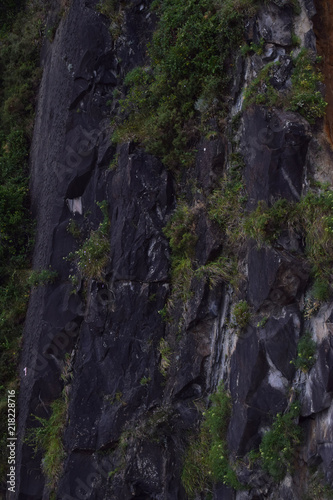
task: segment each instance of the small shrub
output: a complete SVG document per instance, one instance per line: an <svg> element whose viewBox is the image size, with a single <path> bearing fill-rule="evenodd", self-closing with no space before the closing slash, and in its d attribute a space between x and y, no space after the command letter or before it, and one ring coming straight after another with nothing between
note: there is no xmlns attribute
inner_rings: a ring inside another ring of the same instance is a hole
<svg viewBox="0 0 333 500"><path fill-rule="evenodd" d="M298 343L297 350L297 358L293 363L297 369L301 369L304 372L308 372L315 363L315 356L317 348L316 342L313 340L310 332L306 332L300 339Z"/></svg>
<svg viewBox="0 0 333 500"><path fill-rule="evenodd" d="M236 242L241 236L241 222L244 212L244 207L246 200L244 186L239 171L243 165L243 160L238 157L234 157L234 170L229 173L229 178L225 177L222 181L219 189L213 191L208 200L208 214L211 219L219 225L222 231L225 231L231 242Z"/></svg>
<svg viewBox="0 0 333 500"><path fill-rule="evenodd" d="M65 457L65 453L62 441L62 436L66 421L67 410L66 401L61 397L50 405L52 413L49 419L45 419L40 417L34 417L39 422L40 426L29 430L26 438L26 442L34 447L35 453L42 450L43 456L42 465L50 488L54 489L62 473L63 462Z"/></svg>
<svg viewBox="0 0 333 500"><path fill-rule="evenodd" d="M143 377L142 377L140 381L140 385L145 386L146 384L147 386L150 381L151 381L151 377L147 377L145 376Z"/></svg>
<svg viewBox="0 0 333 500"><path fill-rule="evenodd" d="M292 88L291 93L288 98L288 110L297 111L305 117L310 123L314 123L316 119L324 116L326 111L327 104L318 88L318 82L322 81L322 76L320 72L316 70L307 50L303 48L294 60L295 68L292 75Z"/></svg>
<svg viewBox="0 0 333 500"><path fill-rule="evenodd" d="M204 419L201 425L200 433L198 438L193 440L190 445L185 456L184 465L182 475L182 483L189 498L194 498L198 493L211 488L212 483L221 482L226 485L237 490L243 489L243 485L239 482L227 448L226 436L231 414L232 407L230 397L221 383L215 394L211 396L212 405L207 411L203 413Z"/></svg>
<svg viewBox="0 0 333 500"><path fill-rule="evenodd" d="M244 221L243 227L246 235L254 239L260 243L272 243L279 237L283 227L291 216L293 206L285 199L281 199L276 201L269 209L264 202L259 201L256 210L247 215Z"/></svg>
<svg viewBox="0 0 333 500"><path fill-rule="evenodd" d="M81 236L82 236L80 228L78 224L74 219L70 219L69 224L68 222L67 230L76 240L80 240Z"/></svg>
<svg viewBox="0 0 333 500"><path fill-rule="evenodd" d="M103 202L98 204L103 214L103 219L96 231L91 231L90 235L83 244L81 248L69 256L68 258L73 258L76 262L78 268L82 275L86 279L103 279L103 273L109 259L110 243L108 235L110 223L108 213L106 200Z"/></svg>
<svg viewBox="0 0 333 500"><path fill-rule="evenodd" d="M53 271L50 269L45 269L43 270L35 270L31 271L30 275L27 281L28 285L32 287L35 287L53 283L56 279L58 277L58 273L57 271Z"/></svg>
<svg viewBox="0 0 333 500"><path fill-rule="evenodd" d="M292 404L288 412L283 415L278 413L275 418L271 429L264 434L260 448L261 461L263 469L269 473L275 481L279 481L283 479L287 472L291 472L296 450L301 441L301 430L297 423L300 410L300 406L297 402Z"/></svg>
<svg viewBox="0 0 333 500"><path fill-rule="evenodd" d="M326 301L330 298L331 294L331 289L329 281L326 279L321 277L317 277L314 282L311 291L314 300L317 301L322 302Z"/></svg>
<svg viewBox="0 0 333 500"><path fill-rule="evenodd" d="M172 293L169 299L167 307L169 314L175 303L179 300L185 303L191 296L191 282L193 275L192 259L194 255L197 236L195 232L196 214L195 209L188 206L185 202L181 202L178 206L164 229L164 233L168 238L171 251L171 269Z"/></svg>
<svg viewBox="0 0 333 500"><path fill-rule="evenodd" d="M195 245L197 240L197 236L195 233L195 220L196 218L194 209L190 208L185 202L180 202L164 230L164 234L168 237L172 255L172 260L176 262L178 258L191 257L194 255Z"/></svg>
<svg viewBox="0 0 333 500"><path fill-rule="evenodd" d="M232 313L233 321L235 325L240 331L244 329L248 324L251 318L251 314L249 306L247 302L243 300L239 302L233 307Z"/></svg>
<svg viewBox="0 0 333 500"><path fill-rule="evenodd" d="M322 79L322 75L316 68L310 57L308 50L303 48L297 56L293 59L294 69L291 77L292 83L292 88L283 95L274 88L271 82L274 69L279 63L271 62L266 65L260 72L258 76L252 81L244 93L244 105L247 106L252 104L263 105L271 107L275 106L284 107L292 111L297 111L307 119L312 125L316 119L324 116L327 104L318 88L318 84ZM293 45L298 43L297 37L293 36Z"/></svg>
<svg viewBox="0 0 333 500"><path fill-rule="evenodd" d="M193 164L195 144L198 138L198 131L200 120L198 109L200 110L202 123L208 121L212 116L222 112L224 105L222 96L230 77L230 61L243 36L243 22L246 15L254 12L257 2L250 0L228 0L222 3L212 4L206 0L186 0L180 3L176 0L154 1L152 7L158 17L157 28L153 36L149 50L149 66L134 69L126 78L125 83L128 87L127 96L120 102L123 111L122 124L117 127L114 140L136 140L142 143L148 151L161 157L163 162L170 167L177 168Z"/></svg>
<svg viewBox="0 0 333 500"><path fill-rule="evenodd" d="M273 76L274 67L278 66L280 62L270 62L260 71L258 76L253 80L245 90L244 95L244 106L246 107L253 104L266 106L271 107L281 105L281 99L279 93L273 86L271 83L271 79Z"/></svg>

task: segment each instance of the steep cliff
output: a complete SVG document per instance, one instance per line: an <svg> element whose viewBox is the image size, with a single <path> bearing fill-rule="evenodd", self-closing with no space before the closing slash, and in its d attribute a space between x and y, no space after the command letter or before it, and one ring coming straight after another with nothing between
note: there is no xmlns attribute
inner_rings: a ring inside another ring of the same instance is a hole
<svg viewBox="0 0 333 500"><path fill-rule="evenodd" d="M333 263L332 230L331 171L329 72L332 48L328 12L310 1L222 2L222 10L211 2L183 2L183 14L178 3L138 1L98 3L94 0L74 0L64 6L54 2L47 19L53 38L45 41L42 53L43 78L40 85L31 154L31 193L33 212L37 221L33 268L56 270L56 282L32 288L25 326L20 369L19 424L20 443L17 447L17 490L6 498L31 499L172 499L201 498L228 499L331 498L333 481L332 417L333 365L331 268ZM316 41L311 18L318 32L327 92L327 135L323 134L324 91L316 65ZM192 53L186 29L178 27L182 14L194 23L190 35L204 45L204 57L194 42ZM173 55L163 66L159 58L166 44ZM215 51L214 29L222 33ZM144 68L124 81L125 75L138 67ZM318 19L324 19L327 30L321 30ZM151 42L155 28L163 32ZM199 26L207 24L202 40ZM171 29L168 7L173 7ZM163 70L175 80L165 80ZM176 44L184 37L184 49ZM177 104L170 108L167 96Z"/></svg>

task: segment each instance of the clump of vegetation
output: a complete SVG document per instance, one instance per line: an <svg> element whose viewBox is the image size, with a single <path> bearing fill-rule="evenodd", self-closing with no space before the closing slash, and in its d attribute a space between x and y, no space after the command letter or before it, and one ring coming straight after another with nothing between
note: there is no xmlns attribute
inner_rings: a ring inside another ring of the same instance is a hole
<svg viewBox="0 0 333 500"><path fill-rule="evenodd" d="M311 291L312 296L315 301L323 302L327 301L330 297L332 292L330 284L327 278L319 277L317 277L314 282Z"/></svg>
<svg viewBox="0 0 333 500"><path fill-rule="evenodd" d="M213 483L220 482L234 489L242 489L243 485L239 482L227 448L226 436L231 414L232 406L230 397L221 383L215 394L211 396L212 405L207 411L203 413L204 419L201 425L199 436L191 442L186 454L181 479L186 492L189 498L193 498L198 494L206 490L210 489Z"/></svg>
<svg viewBox="0 0 333 500"><path fill-rule="evenodd" d="M117 40L121 34L122 30L122 25L124 20L123 5L121 0L100 0L96 7L98 11L110 19L110 25L109 29L113 40Z"/></svg>
<svg viewBox="0 0 333 500"><path fill-rule="evenodd" d="M304 500L314 500L333 499L333 488L327 484L325 480L324 475L318 471L313 471L310 477L307 489L304 496Z"/></svg>
<svg viewBox="0 0 333 500"><path fill-rule="evenodd" d="M168 238L171 251L171 276L173 287L173 295L169 305L170 310L175 301L180 299L184 302L190 298L190 292L191 280L193 276L192 265L192 259L194 256L197 237L195 232L196 222L196 212L194 208L190 208L185 202L181 202L178 206L164 229L164 233Z"/></svg>
<svg viewBox="0 0 333 500"><path fill-rule="evenodd" d="M82 275L86 279L103 279L103 273L109 259L110 246L109 235L109 230L110 222L107 207L107 201L100 202L102 203L97 203L103 214L103 219L96 231L91 231L90 235L83 244L80 249L70 255L69 258L73 258L76 262L78 268Z"/></svg>
<svg viewBox="0 0 333 500"><path fill-rule="evenodd" d="M265 41L262 37L257 45L253 42L249 43L251 44L246 44L241 47L241 54L244 56L252 52L258 54L258 55L262 55L264 51L265 43Z"/></svg>
<svg viewBox="0 0 333 500"><path fill-rule="evenodd" d="M312 268L312 273L315 279L314 292L318 300L326 300L330 293L329 282L331 278L331 272L333 261L333 233L331 229L331 215L333 207L333 192L325 190L319 193L309 192L296 203L289 202L284 199L277 200L271 207L267 207L263 202L259 202L256 210L246 216L243 221L243 228L246 235L256 239L259 243L274 244L283 230L287 229L303 236L305 243L305 255Z"/></svg>
<svg viewBox="0 0 333 500"><path fill-rule="evenodd" d="M318 84L322 81L322 75L317 69L309 54L308 50L303 48L297 56L293 59L294 67L291 78L292 82L292 88L283 94L275 89L272 83L272 79L275 67L281 63L270 62L262 69L257 77L253 80L245 91L244 96L244 102L245 106L252 104L263 105L271 107L275 106L284 107L289 110L298 112L303 115L312 125L316 119L324 116L327 104L318 88ZM297 40L294 37L294 44Z"/></svg>
<svg viewBox="0 0 333 500"><path fill-rule="evenodd" d="M304 372L308 372L312 367L315 363L316 359L315 358L316 351L317 349L316 342L313 340L310 332L306 332L300 339L298 343L297 350L297 358L293 363L297 369L301 369Z"/></svg>
<svg viewBox="0 0 333 500"><path fill-rule="evenodd" d="M199 109L203 121L222 112L225 107L222 96L230 77L230 62L235 50L241 44L243 33L243 23L245 16L253 14L259 2L255 0L227 0L219 4L204 0L195 1L187 0L181 3L175 0L162 1L154 0L152 7L160 18L149 49L149 65L132 70L124 80L128 90L127 97L120 102L125 120L117 129L114 135L114 140L136 140L142 143L148 151L161 157L163 162L170 167L188 166L193 160L195 144L198 137Z"/></svg>
<svg viewBox="0 0 333 500"><path fill-rule="evenodd" d="M215 261L210 262L203 266L200 266L195 272L195 276L200 279L207 279L209 284L211 288L222 282L229 283L236 288L237 288L239 277L238 264L236 256L229 255L231 256L222 256L218 257Z"/></svg>
<svg viewBox="0 0 333 500"><path fill-rule="evenodd" d="M279 413L275 418L271 429L264 434L260 448L260 453L262 468L270 474L275 481L279 481L283 479L287 472L291 472L294 459L297 448L301 441L301 430L298 424L298 419L300 411L300 404L297 401L290 406L289 411L283 415Z"/></svg>
<svg viewBox="0 0 333 500"><path fill-rule="evenodd" d="M165 235L168 237L171 251L171 269L172 293L165 308L162 313L165 318L168 312L170 314L177 301L181 301L185 305L187 301L191 298L191 283L194 278L208 280L211 288L221 282L227 282L237 287L239 279L238 266L236 256L227 250L213 261L198 267L194 260L195 252L195 246L197 241L196 228L197 220L203 207L199 204L192 207L181 201L164 230ZM213 209L217 219L221 215L222 211L230 218L229 225L229 230L231 227L232 207L236 207L237 203L233 193L222 206L219 203L217 192L211 206L215 208ZM224 208L227 204L228 208Z"/></svg>
<svg viewBox="0 0 333 500"><path fill-rule="evenodd" d="M273 72L274 68L278 66L280 62L270 62L260 71L258 75L249 85L246 89L244 93L244 105L248 106L252 104L260 105L264 105L270 107L277 106L282 104L280 95L278 91L272 86L271 80L273 76Z"/></svg>
<svg viewBox="0 0 333 500"><path fill-rule="evenodd" d="M165 378L167 375L168 370L170 366L172 352L171 348L168 343L164 338L161 338L158 349L159 352L161 357L160 366L160 371Z"/></svg>
<svg viewBox="0 0 333 500"><path fill-rule="evenodd" d="M58 276L58 275L57 271L53 271L50 269L45 269L41 270L37 270L31 271L30 275L27 281L28 285L32 287L35 287L43 285L50 284L54 282Z"/></svg>
<svg viewBox="0 0 333 500"><path fill-rule="evenodd" d="M74 219L70 219L67 227L67 231L77 240L80 240L82 235L81 230L78 224Z"/></svg>
<svg viewBox="0 0 333 500"><path fill-rule="evenodd" d="M66 423L67 405L63 397L51 403L50 407L52 412L49 419L38 417L34 418L39 422L40 426L29 430L26 440L28 444L33 445L35 453L42 450L43 454L42 466L46 475L50 489L54 489L61 475L65 453L62 440L63 431Z"/></svg>
<svg viewBox="0 0 333 500"><path fill-rule="evenodd" d="M324 116L325 114L327 104L318 88L318 83L323 80L320 72L316 70L307 50L303 48L294 60L295 67L291 78L292 80L292 88L290 96L288 98L288 108L293 111L297 111L307 119L310 123L314 123L316 119Z"/></svg>
<svg viewBox="0 0 333 500"><path fill-rule="evenodd" d="M246 326L247 326L251 318L251 312L248 303L244 300L237 302L233 308L232 312L233 322L240 333Z"/></svg>
<svg viewBox="0 0 333 500"><path fill-rule="evenodd" d="M244 218L243 228L247 236L256 240L260 245L264 243L272 244L280 236L282 228L288 223L288 220L292 220L291 216L293 205L285 199L279 199L269 209L264 202L259 201L256 209Z"/></svg>
<svg viewBox="0 0 333 500"><path fill-rule="evenodd" d="M148 385L151 380L151 377L149 377L143 376L140 381L140 385L144 386Z"/></svg>
<svg viewBox="0 0 333 500"><path fill-rule="evenodd" d="M231 244L237 242L241 236L241 226L240 222L243 218L244 214L244 207L246 200L244 185L241 177L239 165L235 169L230 171L228 177L226 175L222 180L219 188L213 191L209 198L208 209L208 214L210 218L220 226L221 230L225 232ZM243 159L240 165L243 166Z"/></svg>

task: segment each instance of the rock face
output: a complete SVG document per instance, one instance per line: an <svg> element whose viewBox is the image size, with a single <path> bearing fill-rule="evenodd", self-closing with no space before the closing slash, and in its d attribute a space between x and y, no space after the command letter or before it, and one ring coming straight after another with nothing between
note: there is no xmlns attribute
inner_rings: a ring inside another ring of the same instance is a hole
<svg viewBox="0 0 333 500"><path fill-rule="evenodd" d="M169 325L160 315L170 294L170 250L163 230L174 208L177 187L173 176L158 159L129 142L116 147L111 141L110 112L114 110L113 91L125 73L145 60L145 47L155 24L147 2L132 0L124 11L122 35L115 41L111 39L108 19L97 11L95 1L74 0L58 27L54 41L43 50L44 71L39 96L31 158L31 189L33 210L38 221L34 265L39 270L52 266L60 276L54 284L33 289L25 327L21 367L19 432L22 439L26 430L37 425L32 415L48 419L51 403L67 390L68 405L63 440L66 455L53 498L43 473L41 457L22 441L18 448L17 494L7 496L21 500L69 500L188 499L180 479L189 436L199 426L202 405L223 379L232 397L233 407L227 437L230 455L240 457L259 445L275 414L286 410L296 390L302 403L301 422L305 438L294 476L276 484L264 472L242 468L238 475L250 485L248 491L237 492L220 484L214 489L213 500L301 499L308 476L307 466L316 466L330 485L333 479L332 438L333 351L331 306L323 306L315 317L304 318L304 299L310 272L303 255L303 242L294 234L282 234L274 247L261 247L249 240L240 251L247 280L238 295L222 282L210 288L203 280L194 279L191 286L193 293L185 306L179 309L179 325ZM278 197L298 202L308 182L309 144L314 132L306 120L296 113L253 106L245 110L237 134L245 164L243 174L248 195L246 210L252 211L260 200L271 206ZM215 259L223 245L217 229L201 208L204 197L214 189L228 167L228 138L220 137L200 140L195 166L188 176L203 189L195 195L198 240L194 257L200 267ZM287 86L289 61L283 54L291 44L292 12L288 1L276 1L261 9L252 35L267 42L259 67L279 53L286 73L276 74L276 86ZM103 215L96 202L107 201L110 228L108 234L110 249L103 278L71 283L75 263L67 256L80 248L80 238L98 230ZM311 329L318 346L316 362L309 374L303 374L292 364L297 354L297 342L306 329ZM248 301L253 314L247 327L237 336L230 325L230 308L240 297ZM301 16L313 16L313 2L305 2ZM68 228L73 222L79 229L79 238Z"/></svg>

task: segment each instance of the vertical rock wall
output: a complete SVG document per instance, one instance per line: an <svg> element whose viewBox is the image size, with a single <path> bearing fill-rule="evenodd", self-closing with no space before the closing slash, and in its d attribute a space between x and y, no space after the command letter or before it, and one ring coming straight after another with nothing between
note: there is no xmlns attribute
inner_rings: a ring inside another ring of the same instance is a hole
<svg viewBox="0 0 333 500"><path fill-rule="evenodd" d="M110 139L110 114L114 107L113 91L126 72L144 61L146 44L154 24L146 2L133 0L124 11L123 31L116 43L111 40L107 19L96 10L96 1L74 0L58 26L54 41L44 49L44 72L39 97L31 159L32 168L31 185L33 208L37 218L37 235L34 262L36 269L51 266L60 274L57 283L33 290L26 323L21 368L19 435L36 423L31 415L48 418L51 402L58 398L65 386L69 399L67 424L64 433L65 459L63 473L57 482L56 499L187 499L180 480L184 453L188 443L189 431L197 430L202 406L223 378L233 399L233 410L228 432L228 444L232 457L241 457L258 444L276 413L286 410L297 389L302 403L301 424L306 440L298 459L296 475L276 484L262 471L240 467L239 478L250 485L248 491L235 492L220 484L213 490L214 500L302 498L308 476L307 467L318 464L327 481L332 481L332 375L331 304L324 305L313 319L304 320L304 294L309 282L309 268L303 256L303 242L296 235L283 234L274 248L258 248L254 242L247 242L239 252L246 278L238 294L224 283L211 288L201 280L192 283L193 296L178 314L183 333L180 337L178 325L164 323L160 315L170 291L169 248L163 229L175 205L176 185L171 175L158 160L132 144L112 145ZM248 210L252 210L260 199L270 205L278 196L297 202L307 186L314 132L305 119L294 113L253 107L244 112L237 132L238 148L245 158L244 176L248 193ZM205 199L229 167L230 142L225 135L212 140L202 139L198 147L196 166L188 175L201 189L193 193L193 204L196 208L198 240L195 257L201 266L210 261L223 247L220 234L203 209ZM91 280L87 285L77 284L75 295L69 276L73 274L73 263L65 258L80 246L67 227L73 219L85 234L97 229L103 215L95 202L107 200L110 223L110 253L104 280ZM240 61L240 74L247 76L270 58L279 57L283 68L276 85L281 89L288 85L289 59L285 55L291 44L292 10L277 1L263 7L252 27L252 41L264 38L267 47L261 61L255 54L248 63ZM34 457L30 447L21 444L18 451L18 500L51 499L42 471L41 454ZM297 373L293 364L298 339L307 327L313 331L319 347L318 360L309 375ZM230 307L241 298L249 303L254 314L247 329L238 337L230 326ZM301 15L309 28L303 39L314 39L311 27L312 3L304 2ZM165 339L170 347L168 378L163 377L161 343ZM236 101L246 81L235 83ZM108 169L111 161L117 159L117 169ZM260 326L263 316L268 320Z"/></svg>

